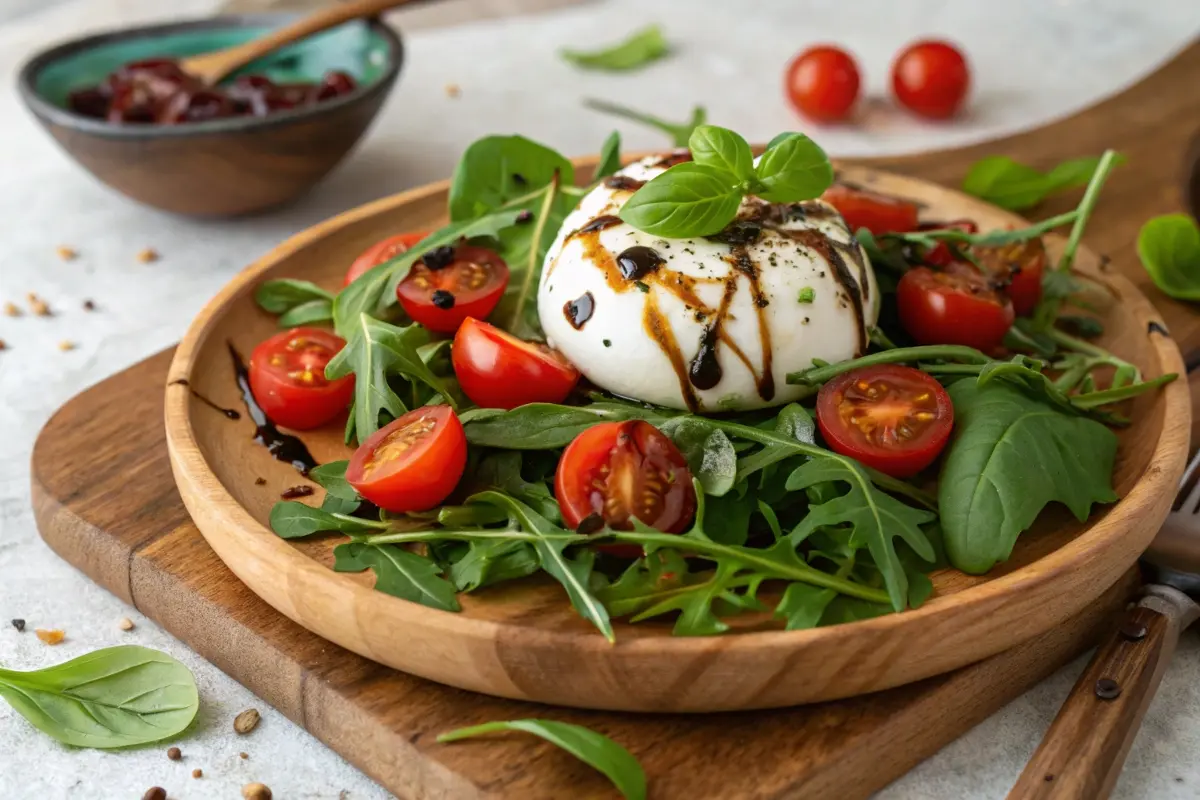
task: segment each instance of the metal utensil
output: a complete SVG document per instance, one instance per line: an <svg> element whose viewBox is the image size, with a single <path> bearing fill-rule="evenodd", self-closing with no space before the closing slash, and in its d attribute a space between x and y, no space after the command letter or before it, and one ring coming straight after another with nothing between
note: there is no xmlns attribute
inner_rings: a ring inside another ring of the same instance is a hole
<svg viewBox="0 0 1200 800"><path fill-rule="evenodd" d="M1101 800L1110 794L1145 711L1158 686L1182 631L1200 617L1200 534L1200 451L1196 452L1186 468L1176 500L1164 524L1142 559L1150 580L1140 601L1119 620L1116 630L1100 646L1063 705L1008 798L1077 798L1081 800Z"/></svg>

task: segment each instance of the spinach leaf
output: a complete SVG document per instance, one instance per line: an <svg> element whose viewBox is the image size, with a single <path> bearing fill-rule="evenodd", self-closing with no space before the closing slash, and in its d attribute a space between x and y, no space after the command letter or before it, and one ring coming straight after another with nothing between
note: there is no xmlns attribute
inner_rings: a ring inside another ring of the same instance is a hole
<svg viewBox="0 0 1200 800"><path fill-rule="evenodd" d="M281 328L289 328L317 323L332 322L332 300L319 299L303 303L290 308L279 317L278 323Z"/></svg>
<svg viewBox="0 0 1200 800"><path fill-rule="evenodd" d="M354 435L360 443L384 425L407 412L408 408L389 382L389 376L400 375L409 380L429 387L453 406L454 402L441 378L435 375L419 354L418 349L429 342L429 333L419 325L398 327L374 318L365 313L360 315L357 326L349 332L347 345L332 358L326 368L326 377L333 380L352 374L356 376L353 407Z"/></svg>
<svg viewBox="0 0 1200 800"><path fill-rule="evenodd" d="M469 443L481 446L517 450L546 450L564 447L584 430L600 422L644 419L655 424L678 412L667 410L652 410L633 404L602 402L597 402L584 406L568 406L546 403L532 403L507 411L496 409L471 409L459 415Z"/></svg>
<svg viewBox="0 0 1200 800"><path fill-rule="evenodd" d="M1010 210L1023 210L1035 206L1050 195L1071 188L1086 186L1092 178L1101 159L1092 157L1069 160L1059 164L1046 173L1019 163L1006 156L989 156L973 164L962 184L965 192ZM1121 157L1117 163L1125 161Z"/></svg>
<svg viewBox="0 0 1200 800"><path fill-rule="evenodd" d="M692 132L688 143L694 162L730 174L735 181L752 181L755 176L752 153L748 144L742 137L727 129L712 125L701 125Z"/></svg>
<svg viewBox="0 0 1200 800"><path fill-rule="evenodd" d="M713 496L725 495L734 485L737 474L737 456L732 443L722 430L709 426L701 417L681 416L670 419L660 426L684 455L692 475L698 479L706 494Z"/></svg>
<svg viewBox="0 0 1200 800"><path fill-rule="evenodd" d="M610 176L621 168L620 149L621 140L619 132L613 130L605 140L601 148L599 161L593 176L594 181Z"/></svg>
<svg viewBox="0 0 1200 800"><path fill-rule="evenodd" d="M517 731L535 735L564 750L605 775L627 800L646 800L646 777L640 764L626 749L607 737L584 727L550 720L524 719L523 720L497 721L460 729L439 735L437 741L445 743L496 732Z"/></svg>
<svg viewBox="0 0 1200 800"><path fill-rule="evenodd" d="M183 664L163 653L137 646L126 645L98 650L53 667L27 672L0 669L0 696L39 730L68 745L95 748L119 748L157 742L185 731L194 719L200 703L194 677Z"/></svg>
<svg viewBox="0 0 1200 800"><path fill-rule="evenodd" d="M632 34L620 43L594 51L584 51L564 48L561 52L563 58L582 68L612 71L623 71L638 68L661 58L670 50L659 26L651 25Z"/></svg>
<svg viewBox="0 0 1200 800"><path fill-rule="evenodd" d="M333 295L316 284L309 281L290 279L279 279L262 282L255 290L255 302L264 310L273 314L282 314L304 304L316 301L332 301Z"/></svg>
<svg viewBox="0 0 1200 800"><path fill-rule="evenodd" d="M1140 230L1137 242L1137 249L1140 260L1157 287L1167 295L1180 300L1200 300L1200 225L1188 214L1169 214L1150 219Z"/></svg>
<svg viewBox="0 0 1200 800"><path fill-rule="evenodd" d="M756 194L763 199L775 203L793 203L818 197L833 183L834 175L832 166L825 152L807 136L797 133L776 137L761 157L755 171L757 182Z"/></svg>
<svg viewBox="0 0 1200 800"><path fill-rule="evenodd" d="M495 135L477 140L467 148L455 169L449 195L449 212L452 222L471 220L502 209L510 202L556 182L567 187L574 183L574 169L569 161L552 149L519 135Z"/></svg>
<svg viewBox="0 0 1200 800"><path fill-rule="evenodd" d="M327 492L319 510L334 514L351 515L362 505L362 499L344 477L349 462L344 460L320 465L310 470L308 477L319 484Z"/></svg>
<svg viewBox="0 0 1200 800"><path fill-rule="evenodd" d="M675 123L607 101L592 99L584 99L584 105L588 108L635 122L658 130L670 137L675 147L686 147L694 130L705 123L707 119L706 109L701 106L693 107L691 118L687 123Z"/></svg>
<svg viewBox="0 0 1200 800"><path fill-rule="evenodd" d="M425 557L409 551L398 545L373 545L349 541L334 548L334 570L341 572L362 572L370 568L376 575L375 589L396 597L437 609L456 612L460 610L454 585L441 576L437 564Z"/></svg>
<svg viewBox="0 0 1200 800"><path fill-rule="evenodd" d="M1018 535L1032 524L1043 507L1054 500L1064 503L1080 521L1086 519L1092 504L1116 501L1111 482L1117 439L1102 423L1061 412L1004 383L994 381L981 386L976 380L953 383L948 390L956 410L955 436L945 454L939 478L938 497L947 554L951 564L966 573L981 574L1009 557Z"/></svg>

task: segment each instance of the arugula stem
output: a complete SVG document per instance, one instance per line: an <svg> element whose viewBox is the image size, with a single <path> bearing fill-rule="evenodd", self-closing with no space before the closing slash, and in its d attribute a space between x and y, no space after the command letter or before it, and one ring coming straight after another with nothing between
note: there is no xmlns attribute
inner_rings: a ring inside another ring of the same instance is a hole
<svg viewBox="0 0 1200 800"><path fill-rule="evenodd" d="M483 734L505 732L509 730L504 721L498 722L491 722L463 728L448 732L438 735L437 742L442 743L448 743L472 737Z"/></svg>
<svg viewBox="0 0 1200 800"><path fill-rule="evenodd" d="M1149 380L1117 388L1090 392L1071 397L1071 403L1079 409L1090 409L1128 399L1165 385L1177 379L1178 375L1174 373L1169 373Z"/></svg>
<svg viewBox="0 0 1200 800"><path fill-rule="evenodd" d="M556 171L554 179L541 190L544 194L541 206L535 217L535 223L530 235L529 261L526 265L520 286L513 307L512 315L507 325L500 326L508 331L519 331L523 329L523 321L529 296L536 283L536 279L541 273L541 265L539 261L540 246L559 183L559 177Z"/></svg>
<svg viewBox="0 0 1200 800"><path fill-rule="evenodd" d="M1057 267L1060 272L1070 271L1085 228L1089 220L1102 188L1115 164L1117 153L1110 149L1102 154L1077 210L1078 214Z"/></svg>
<svg viewBox="0 0 1200 800"><path fill-rule="evenodd" d="M530 533L516 529L482 530L463 530L429 529L430 530L394 532L364 536L350 537L356 542L369 545L400 544L448 540L469 542L476 541L523 541L534 542L547 540L562 541L573 544L589 540L588 536L573 533L563 534L546 534Z"/></svg>
<svg viewBox="0 0 1200 800"><path fill-rule="evenodd" d="M706 115L703 107L697 106L693 109L691 122L683 124L675 124L654 116L621 105L598 99L584 99L583 105L593 110L609 114L654 128L670 136L675 147L687 147L693 129L704 123Z"/></svg>
<svg viewBox="0 0 1200 800"><path fill-rule="evenodd" d="M935 512L939 511L936 497L929 493L905 481L885 474L873 468L863 466L872 482L879 488L892 494L906 497Z"/></svg>
<svg viewBox="0 0 1200 800"><path fill-rule="evenodd" d="M1132 371L1135 383L1142 381L1142 376L1140 371L1136 366L1116 356L1109 351L1087 341L1070 335L1056 328L1051 327L1045 332L1048 338L1053 341L1061 347L1099 359L1101 363Z"/></svg>
<svg viewBox="0 0 1200 800"><path fill-rule="evenodd" d="M982 365L970 364L944 364L918 363L917 368L928 373L936 375L977 375L981 372Z"/></svg>
<svg viewBox="0 0 1200 800"><path fill-rule="evenodd" d="M974 348L955 345L927 345L888 350L833 364L815 367L787 374L787 384L817 385L824 383L837 376L855 369L882 364L916 362L938 359L976 364L987 364L993 360Z"/></svg>

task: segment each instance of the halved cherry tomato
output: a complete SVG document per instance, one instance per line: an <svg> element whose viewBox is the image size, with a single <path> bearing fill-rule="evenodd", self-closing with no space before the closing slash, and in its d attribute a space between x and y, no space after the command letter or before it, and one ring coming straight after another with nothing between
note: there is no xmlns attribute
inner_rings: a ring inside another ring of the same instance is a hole
<svg viewBox="0 0 1200 800"><path fill-rule="evenodd" d="M452 409L445 405L420 407L398 418L372 435L355 451L347 466L346 479L360 495L381 508L398 513L427 510L438 505L454 490L465 469L467 454L467 443L462 425Z"/></svg>
<svg viewBox="0 0 1200 800"><path fill-rule="evenodd" d="M1006 295L995 289L992 283L970 264L954 263L944 271L936 271L926 267L914 267L902 277L897 288L898 312L902 325L919 344L955 344L973 347L987 353L994 351L1002 342L1014 319L1013 305Z"/></svg>
<svg viewBox="0 0 1200 800"><path fill-rule="evenodd" d="M1043 241L1039 237L1027 241L992 247L975 247L972 254L987 273L999 282L1008 283L1005 290L1012 302L1015 313L1019 316L1028 316L1033 313L1041 299L1043 274L1047 256Z"/></svg>
<svg viewBox="0 0 1200 800"><path fill-rule="evenodd" d="M532 402L560 403L565 399L580 377L579 371L560 354L544 345L521 340L494 326L473 318L468 318L460 326L453 342L451 356L455 374L463 391L474 402L481 407L510 409Z"/></svg>
<svg viewBox="0 0 1200 800"><path fill-rule="evenodd" d="M824 192L821 199L833 205L841 214L852 231L864 227L876 235L892 232L908 232L918 229L918 207L915 203L842 184L834 184Z"/></svg>
<svg viewBox="0 0 1200 800"><path fill-rule="evenodd" d="M592 518L618 530L632 529L631 517L662 532L679 533L686 529L695 513L696 497L686 460L667 436L643 420L596 424L577 436L566 448L559 462L555 478L555 493L565 522L571 529L578 529L584 520ZM624 557L639 557L643 552L637 545L609 545L602 549Z"/></svg>
<svg viewBox="0 0 1200 800"><path fill-rule="evenodd" d="M892 87L897 100L916 114L935 119L949 118L958 110L966 96L970 80L968 65L962 53L951 44L941 41L926 40L916 42L903 50L892 65Z"/></svg>
<svg viewBox="0 0 1200 800"><path fill-rule="evenodd" d="M933 462L945 446L953 426L954 412L952 402L941 384L927 373L906 366L887 364L853 370L836 377L821 387L817 402L817 422L825 441L833 450L894 477L906 478L916 474Z"/></svg>
<svg viewBox="0 0 1200 800"><path fill-rule="evenodd" d="M427 236L428 232L415 232L395 235L382 240L373 245L358 256L347 271L344 281L344 287L348 285L375 266L408 251Z"/></svg>
<svg viewBox="0 0 1200 800"><path fill-rule="evenodd" d="M325 366L346 344L344 340L330 332L314 328L295 328L276 335L260 343L251 354L249 369L249 382L254 399L272 421L285 427L302 430L314 428L332 420L345 410L352 398L355 380L353 374L330 382L325 376Z"/></svg>
<svg viewBox="0 0 1200 800"><path fill-rule="evenodd" d="M858 68L853 58L842 49L831 46L817 46L801 52L789 65L785 77L785 88L792 105L811 119L821 122L834 122L847 118L858 96L860 81Z"/></svg>
<svg viewBox="0 0 1200 800"><path fill-rule="evenodd" d="M500 301L509 279L509 267L498 254L485 248L465 244L435 248L426 253L397 287L397 296L406 313L429 330L452 334L467 317L482 319L488 316Z"/></svg>
<svg viewBox="0 0 1200 800"><path fill-rule="evenodd" d="M956 260L954 255L949 246L944 242L939 242L925 254L922 260L929 265L939 267L945 267ZM972 220L961 219L943 223L922 223L919 227L920 231L954 229L961 230L967 233L974 233L978 232L978 226Z"/></svg>

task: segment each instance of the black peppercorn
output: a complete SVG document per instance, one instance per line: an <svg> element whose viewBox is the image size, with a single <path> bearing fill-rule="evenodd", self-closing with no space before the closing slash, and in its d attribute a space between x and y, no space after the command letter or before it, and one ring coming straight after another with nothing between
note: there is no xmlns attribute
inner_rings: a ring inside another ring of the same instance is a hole
<svg viewBox="0 0 1200 800"><path fill-rule="evenodd" d="M434 305L438 308L444 310L448 310L453 308L455 304L455 298L453 294L448 291L439 289L433 292L431 298Z"/></svg>

